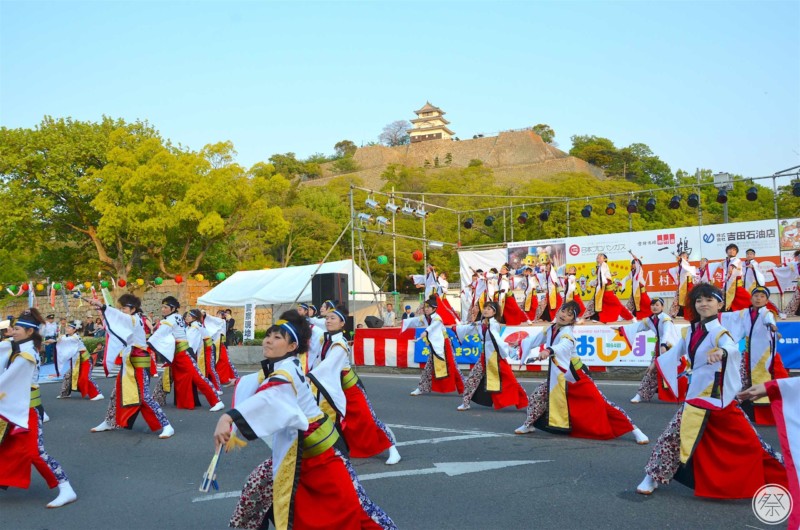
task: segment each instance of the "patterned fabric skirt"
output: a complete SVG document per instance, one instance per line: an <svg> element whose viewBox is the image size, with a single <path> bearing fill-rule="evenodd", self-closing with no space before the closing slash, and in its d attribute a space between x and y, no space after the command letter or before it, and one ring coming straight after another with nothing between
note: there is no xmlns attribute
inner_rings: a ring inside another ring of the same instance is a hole
<svg viewBox="0 0 800 530"><path fill-rule="evenodd" d="M292 503L293 515L292 528L296 530L309 529L377 529L392 530L397 528L389 516L369 499L349 461L336 448L330 448L319 456L302 460L300 474ZM268 459L253 470L247 480L229 524L233 528L254 529L267 528L267 519L272 518L273 492L273 470L272 459Z"/></svg>

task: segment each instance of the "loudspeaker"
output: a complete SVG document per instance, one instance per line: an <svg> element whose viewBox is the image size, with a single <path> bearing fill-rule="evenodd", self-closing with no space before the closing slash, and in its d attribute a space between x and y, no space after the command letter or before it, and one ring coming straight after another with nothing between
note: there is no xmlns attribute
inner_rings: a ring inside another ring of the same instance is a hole
<svg viewBox="0 0 800 530"><path fill-rule="evenodd" d="M337 301L349 311L348 275L340 273L326 273L315 275L312 279L312 302L319 308L327 300L332 300Z"/></svg>
<svg viewBox="0 0 800 530"><path fill-rule="evenodd" d="M366 316L365 319L365 324L367 328L382 328L384 325L384 321L378 317L374 316Z"/></svg>

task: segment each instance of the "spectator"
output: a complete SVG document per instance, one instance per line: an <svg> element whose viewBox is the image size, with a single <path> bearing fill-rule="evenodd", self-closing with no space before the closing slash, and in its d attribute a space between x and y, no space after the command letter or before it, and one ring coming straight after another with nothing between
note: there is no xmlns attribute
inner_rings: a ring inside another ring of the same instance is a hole
<svg viewBox="0 0 800 530"><path fill-rule="evenodd" d="M401 319L404 320L408 318L412 318L416 315L411 311L411 306L406 304L405 309Z"/></svg>
<svg viewBox="0 0 800 530"><path fill-rule="evenodd" d="M42 360L42 364L52 363L55 352L55 344L58 334L58 326L55 322L55 317L53 313L46 316L46 323L40 326L40 334L45 340L43 341L44 347L44 359Z"/></svg>
<svg viewBox="0 0 800 530"><path fill-rule="evenodd" d="M105 337L105 330L102 323L102 319L100 318L96 318L95 320L94 331L94 337L97 338Z"/></svg>
<svg viewBox="0 0 800 530"><path fill-rule="evenodd" d="M226 346L231 346L236 344L234 334L235 319L232 318L232 309L225 309L226 329Z"/></svg>
<svg viewBox="0 0 800 530"><path fill-rule="evenodd" d="M84 337L94 337L95 327L94 321L91 316L87 316L83 323L83 333Z"/></svg>
<svg viewBox="0 0 800 530"><path fill-rule="evenodd" d="M384 317L385 326L390 327L395 327L396 314L394 311L392 303L386 303L386 311Z"/></svg>

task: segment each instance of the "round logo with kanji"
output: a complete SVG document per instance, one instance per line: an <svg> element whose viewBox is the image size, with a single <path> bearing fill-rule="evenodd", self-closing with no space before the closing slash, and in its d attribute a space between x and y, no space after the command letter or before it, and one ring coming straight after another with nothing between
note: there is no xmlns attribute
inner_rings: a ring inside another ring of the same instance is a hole
<svg viewBox="0 0 800 530"><path fill-rule="evenodd" d="M757 518L763 523L773 525L781 524L787 520L792 510L792 499L787 489L777 484L767 484L759 489L753 497L752 502L752 509Z"/></svg>

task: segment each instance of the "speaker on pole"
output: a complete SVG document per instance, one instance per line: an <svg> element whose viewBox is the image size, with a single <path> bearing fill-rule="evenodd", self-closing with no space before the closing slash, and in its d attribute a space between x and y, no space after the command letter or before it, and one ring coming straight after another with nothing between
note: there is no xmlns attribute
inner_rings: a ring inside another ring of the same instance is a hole
<svg viewBox="0 0 800 530"><path fill-rule="evenodd" d="M337 301L346 308L349 314L348 274L339 273L324 273L315 275L312 279L312 301L318 308L327 300L332 300Z"/></svg>

